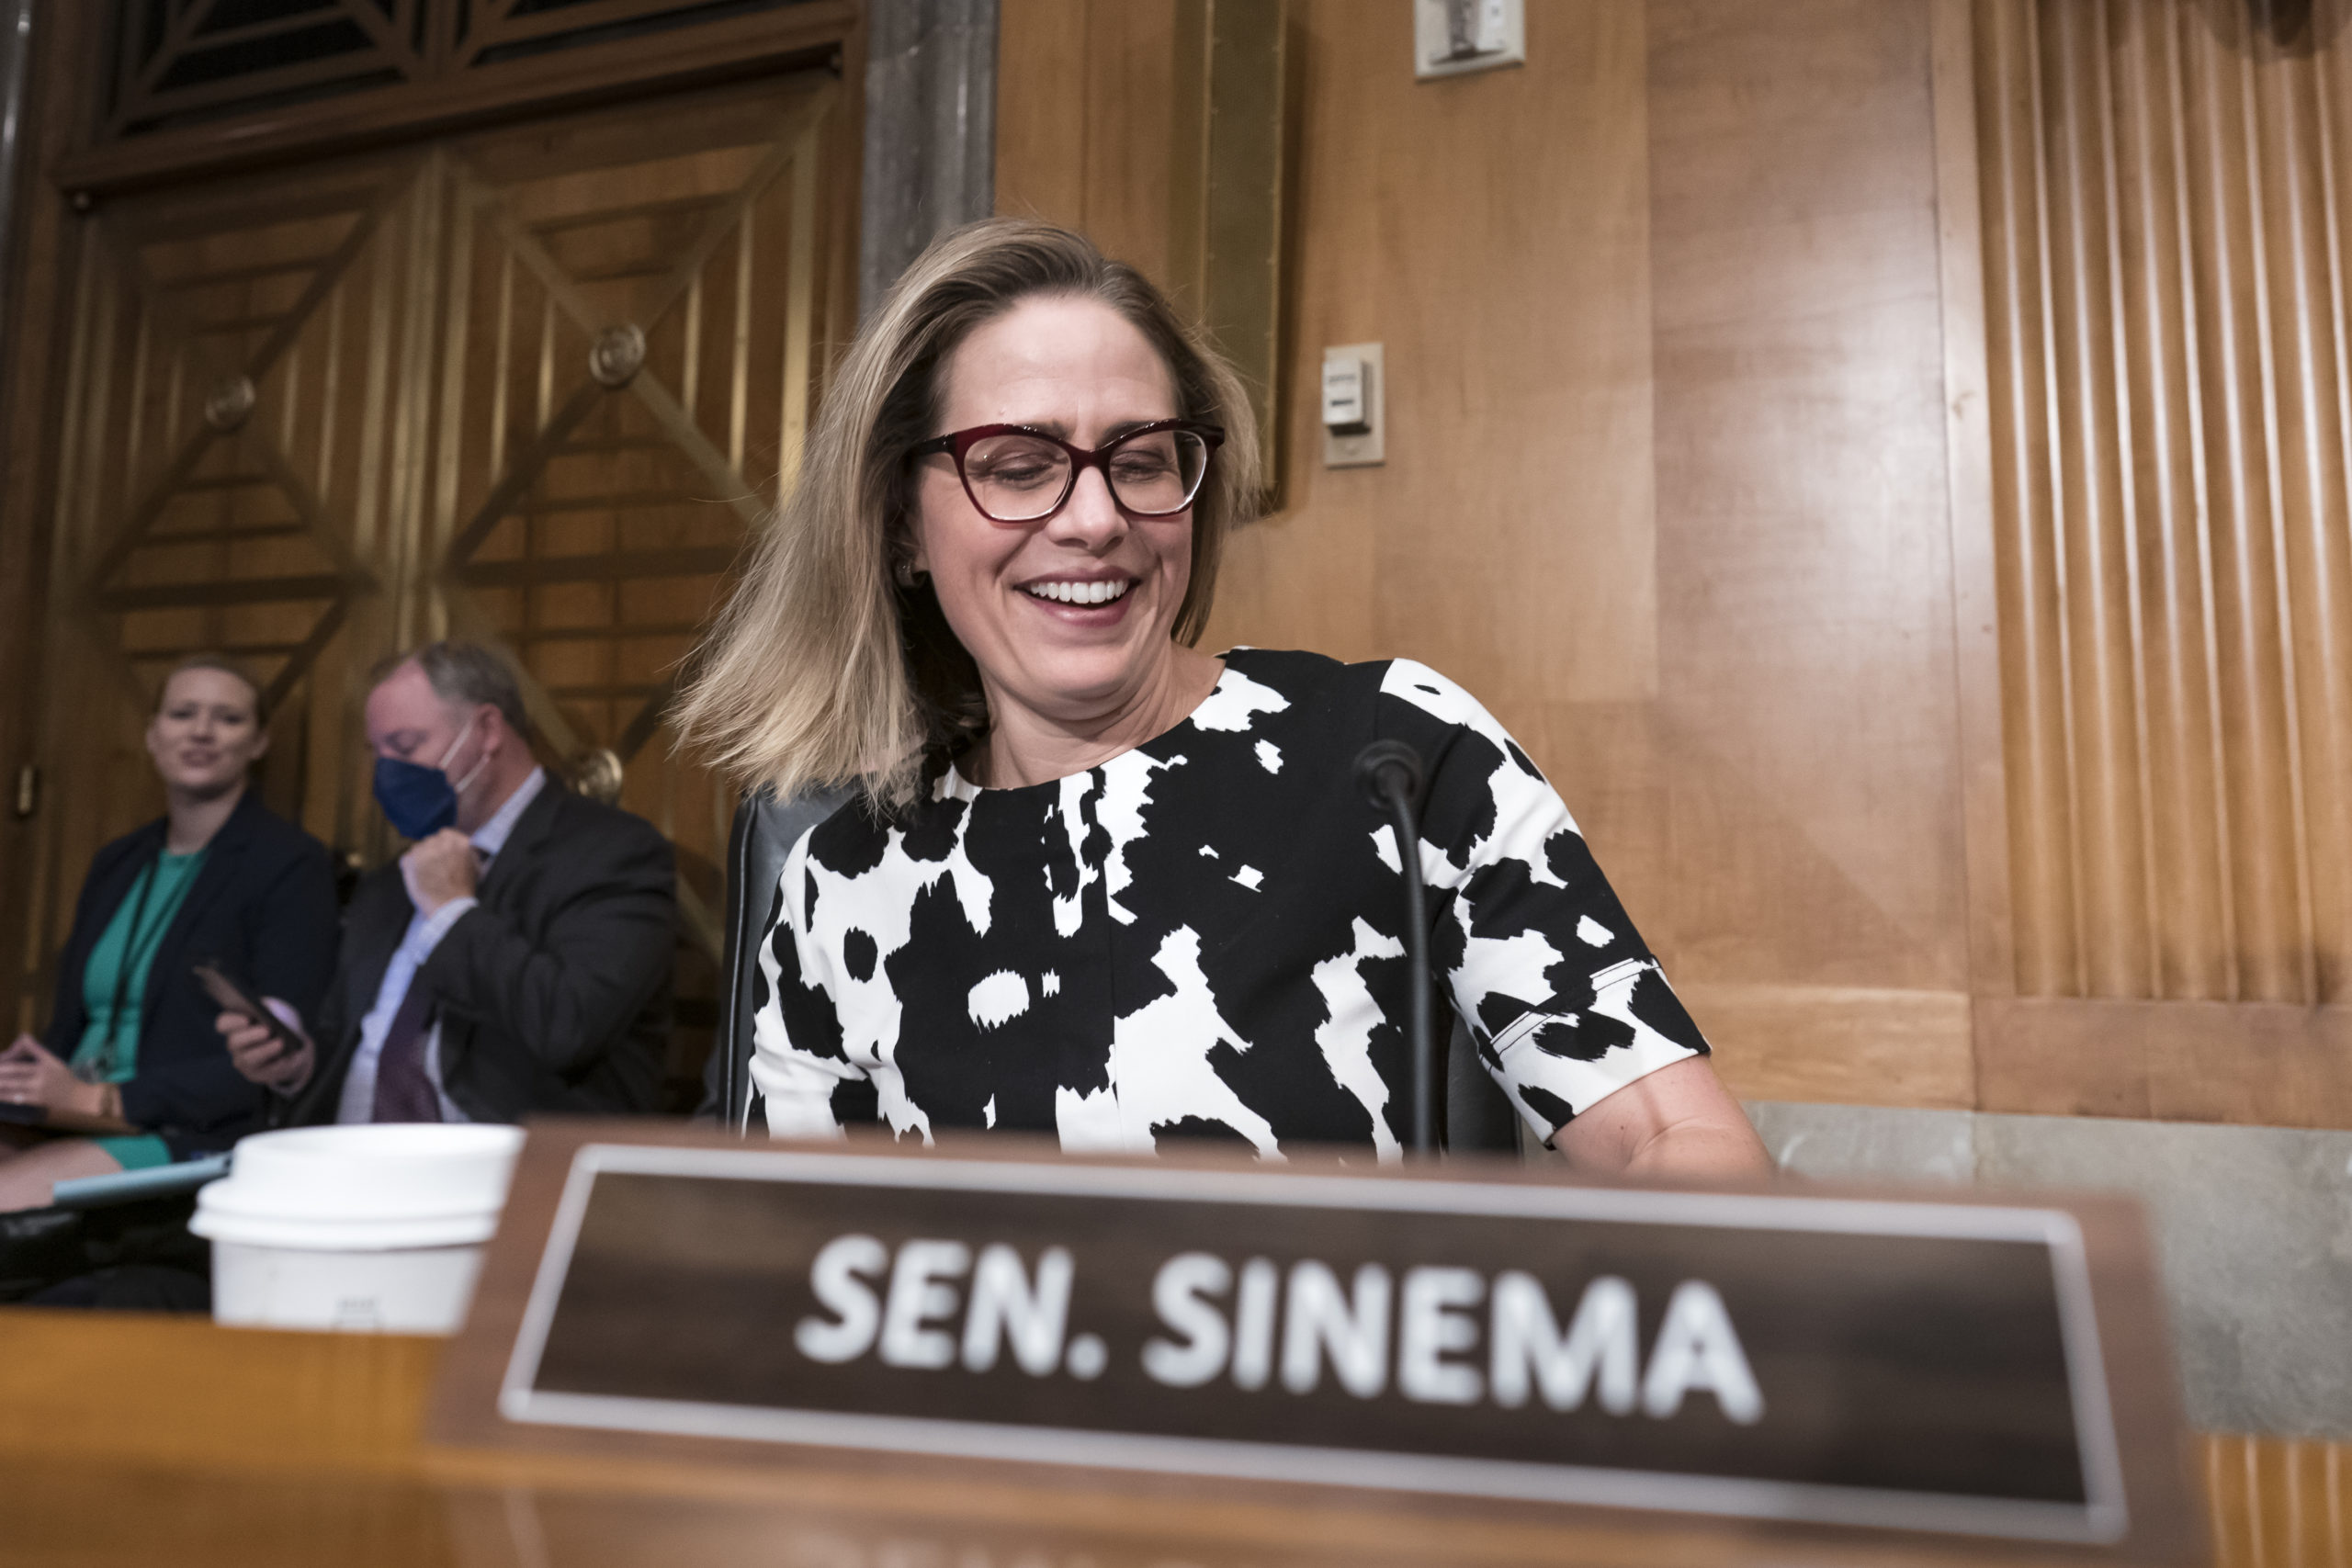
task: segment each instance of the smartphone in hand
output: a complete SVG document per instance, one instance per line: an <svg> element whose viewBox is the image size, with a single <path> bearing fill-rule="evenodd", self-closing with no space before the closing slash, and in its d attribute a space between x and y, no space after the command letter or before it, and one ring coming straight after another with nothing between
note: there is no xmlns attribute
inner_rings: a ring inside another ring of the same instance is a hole
<svg viewBox="0 0 2352 1568"><path fill-rule="evenodd" d="M276 1053L261 1065L265 1069L284 1063L301 1049L301 1040L256 997L232 979L217 960L198 962L191 967L195 977L222 1011L241 1014L267 1030L277 1043Z"/></svg>

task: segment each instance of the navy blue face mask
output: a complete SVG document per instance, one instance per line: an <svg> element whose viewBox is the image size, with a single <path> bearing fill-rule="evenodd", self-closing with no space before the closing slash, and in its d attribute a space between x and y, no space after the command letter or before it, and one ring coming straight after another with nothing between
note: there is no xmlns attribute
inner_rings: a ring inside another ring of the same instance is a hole
<svg viewBox="0 0 2352 1568"><path fill-rule="evenodd" d="M378 757L374 764L373 794L390 824L405 838L415 841L455 825L460 793L478 777L488 760L486 754L463 781L453 784L441 766L430 766L393 757ZM470 716L440 761L444 765L455 754L476 722Z"/></svg>

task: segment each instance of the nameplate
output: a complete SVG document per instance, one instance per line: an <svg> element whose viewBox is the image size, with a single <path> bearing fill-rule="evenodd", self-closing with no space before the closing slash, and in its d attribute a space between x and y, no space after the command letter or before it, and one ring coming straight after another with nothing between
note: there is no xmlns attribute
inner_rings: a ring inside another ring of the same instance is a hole
<svg viewBox="0 0 2352 1568"><path fill-rule="evenodd" d="M499 1340L495 1411L509 1432L590 1430L1477 1498L1914 1530L2090 1546L2119 1542L2134 1521L2080 1207L1587 1187L1519 1176L1070 1161L1031 1156L605 1140L576 1135L523 1292L516 1237L502 1233L513 1306L479 1306L468 1337Z"/></svg>

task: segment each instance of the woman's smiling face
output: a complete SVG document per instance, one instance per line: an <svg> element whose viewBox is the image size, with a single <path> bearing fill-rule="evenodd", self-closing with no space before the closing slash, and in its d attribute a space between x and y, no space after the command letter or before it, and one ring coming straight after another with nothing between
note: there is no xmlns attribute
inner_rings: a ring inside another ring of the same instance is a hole
<svg viewBox="0 0 2352 1568"><path fill-rule="evenodd" d="M236 786L267 749L268 737L258 722L256 694L243 681L222 671L198 666L179 671L170 676L147 730L146 744L155 766L166 785L199 797L212 797Z"/></svg>
<svg viewBox="0 0 2352 1568"><path fill-rule="evenodd" d="M922 458L916 488L914 566L930 574L946 621L979 667L993 714L1014 703L1054 723L1083 722L1126 705L1159 678L1173 649L1170 634L1191 581L1192 513L1133 521L1115 507L1100 467L1085 468L1061 509L1044 522L1005 525L979 513L962 486L952 455ZM1031 297L972 333L946 363L938 434L994 423L1031 426L1084 448L1098 449L1130 427L1179 415L1170 371L1143 333L1102 302L1076 296Z"/></svg>

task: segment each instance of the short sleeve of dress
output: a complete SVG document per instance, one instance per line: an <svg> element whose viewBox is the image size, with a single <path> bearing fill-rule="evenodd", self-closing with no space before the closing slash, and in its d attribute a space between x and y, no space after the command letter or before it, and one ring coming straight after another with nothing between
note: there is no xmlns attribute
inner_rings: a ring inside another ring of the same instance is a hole
<svg viewBox="0 0 2352 1568"><path fill-rule="evenodd" d="M1561 797L1507 732L1462 688L1422 665L1397 660L1383 677L1378 732L1414 744L1430 768L1422 809L1422 863L1434 905L1432 962L1476 1042L1482 1060L1526 1120L1548 1142L1560 1127L1619 1088L1671 1063L1707 1053L1708 1047L1602 875Z"/></svg>
<svg viewBox="0 0 2352 1568"><path fill-rule="evenodd" d="M839 1136L844 1122L836 1107L836 1096L846 1085L865 1085L867 1075L844 1053L842 1028L817 944L805 941L811 892L808 863L808 838L806 834L786 857L759 946L753 1000L753 1049L749 1069L752 1089L760 1100L750 1115L776 1138Z"/></svg>

